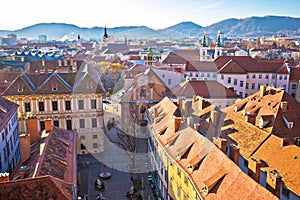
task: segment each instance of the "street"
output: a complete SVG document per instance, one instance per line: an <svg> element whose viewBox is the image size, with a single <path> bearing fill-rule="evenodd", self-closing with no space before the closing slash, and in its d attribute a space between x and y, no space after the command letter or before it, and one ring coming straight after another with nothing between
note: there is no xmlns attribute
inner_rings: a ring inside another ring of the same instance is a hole
<svg viewBox="0 0 300 200"><path fill-rule="evenodd" d="M137 138L136 143L134 147L134 151L131 151L126 148L127 143L127 138L126 133L122 132L115 127L109 129L105 128L106 135L104 143L105 145L103 153L97 153L81 155L78 155L78 194L83 200L85 195L88 199L96 199L98 194L102 193L106 200L126 200L126 194L130 192L133 185L134 185L137 193L141 195L142 199L148 200L149 199L153 199L152 192L147 180L149 173L148 163L149 163L147 148L147 138ZM105 187L104 189L100 190L95 187L95 182L100 173L105 172L111 173L110 177L106 179L100 178ZM117 112L113 112L113 109L105 109L104 118L105 127L109 119L118 119ZM129 198L133 200L138 198ZM130 141L133 138L129 138Z"/></svg>

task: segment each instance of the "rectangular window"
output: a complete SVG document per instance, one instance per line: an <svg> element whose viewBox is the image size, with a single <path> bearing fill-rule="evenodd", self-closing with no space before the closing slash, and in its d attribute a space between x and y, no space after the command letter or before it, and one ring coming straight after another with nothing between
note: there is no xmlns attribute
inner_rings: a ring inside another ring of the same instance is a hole
<svg viewBox="0 0 300 200"><path fill-rule="evenodd" d="M181 197L181 188L178 184L177 186L177 195L180 200Z"/></svg>
<svg viewBox="0 0 300 200"><path fill-rule="evenodd" d="M255 83L252 83L251 88L251 89L255 89Z"/></svg>
<svg viewBox="0 0 300 200"><path fill-rule="evenodd" d="M231 81L231 77L228 77L228 82L230 85Z"/></svg>
<svg viewBox="0 0 300 200"><path fill-rule="evenodd" d="M93 149L98 148L98 143L93 143L93 148L95 148Z"/></svg>
<svg viewBox="0 0 300 200"><path fill-rule="evenodd" d="M256 74L253 74L252 77L254 80L256 78Z"/></svg>
<svg viewBox="0 0 300 200"><path fill-rule="evenodd" d="M249 89L249 83L246 83L246 89Z"/></svg>
<svg viewBox="0 0 300 200"><path fill-rule="evenodd" d="M85 140L85 135L81 135L80 138L81 140Z"/></svg>
<svg viewBox="0 0 300 200"><path fill-rule="evenodd" d="M97 126L97 120L98 119L94 118L92 120L92 128L96 128Z"/></svg>
<svg viewBox="0 0 300 200"><path fill-rule="evenodd" d="M239 97L242 98L243 98L243 92L239 92Z"/></svg>
<svg viewBox="0 0 300 200"><path fill-rule="evenodd" d="M187 186L188 184L188 178L185 174L184 178L184 182Z"/></svg>
<svg viewBox="0 0 300 200"><path fill-rule="evenodd" d="M267 73L265 76L265 79L268 79L269 77L269 75Z"/></svg>
<svg viewBox="0 0 300 200"><path fill-rule="evenodd" d="M41 112L45 111L44 106L44 102L38 102L39 110Z"/></svg>
<svg viewBox="0 0 300 200"><path fill-rule="evenodd" d="M96 103L96 99L91 99L91 109L96 109L97 108Z"/></svg>
<svg viewBox="0 0 300 200"><path fill-rule="evenodd" d="M224 80L224 75L221 75L221 79Z"/></svg>
<svg viewBox="0 0 300 200"><path fill-rule="evenodd" d="M282 80L282 75L280 75L279 78L279 80Z"/></svg>
<svg viewBox="0 0 300 200"><path fill-rule="evenodd" d="M237 81L238 83L237 79L234 79L234 85L237 85Z"/></svg>
<svg viewBox="0 0 300 200"><path fill-rule="evenodd" d="M52 111L58 111L58 102L56 101L52 101Z"/></svg>
<svg viewBox="0 0 300 200"><path fill-rule="evenodd" d="M66 110L71 110L71 101L70 100L66 100L65 103Z"/></svg>
<svg viewBox="0 0 300 200"><path fill-rule="evenodd" d="M262 74L259 74L259 77L257 78L262 79Z"/></svg>
<svg viewBox="0 0 300 200"><path fill-rule="evenodd" d="M25 112L31 112L31 107L29 102L24 104L25 108Z"/></svg>
<svg viewBox="0 0 300 200"><path fill-rule="evenodd" d="M42 132L45 128L45 122L44 121L40 121L40 129Z"/></svg>
<svg viewBox="0 0 300 200"><path fill-rule="evenodd" d="M244 83L243 81L240 81L240 87L243 87Z"/></svg>
<svg viewBox="0 0 300 200"><path fill-rule="evenodd" d="M59 127L59 121L57 120L53 120L53 125L57 127Z"/></svg>
<svg viewBox="0 0 300 200"><path fill-rule="evenodd" d="M297 87L297 84L292 84L291 88L294 89L298 88Z"/></svg>
<svg viewBox="0 0 300 200"><path fill-rule="evenodd" d="M97 139L98 137L98 135L93 135L92 137L93 139Z"/></svg>
<svg viewBox="0 0 300 200"><path fill-rule="evenodd" d="M72 130L72 121L70 120L66 120L67 130Z"/></svg>
<svg viewBox="0 0 300 200"><path fill-rule="evenodd" d="M284 79L285 80L287 80L287 76L285 74Z"/></svg>
<svg viewBox="0 0 300 200"><path fill-rule="evenodd" d="M82 100L78 100L78 106L79 110L83 110L84 108L84 101Z"/></svg>
<svg viewBox="0 0 300 200"><path fill-rule="evenodd" d="M171 83L171 79L168 79L168 85L172 84Z"/></svg>
<svg viewBox="0 0 300 200"><path fill-rule="evenodd" d="M80 124L80 128L85 128L85 120L83 119L79 119Z"/></svg>

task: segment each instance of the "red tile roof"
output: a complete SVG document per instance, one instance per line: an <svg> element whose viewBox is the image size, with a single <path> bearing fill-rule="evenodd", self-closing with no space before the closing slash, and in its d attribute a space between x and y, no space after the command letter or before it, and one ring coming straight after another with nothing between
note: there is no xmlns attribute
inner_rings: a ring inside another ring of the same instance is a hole
<svg viewBox="0 0 300 200"><path fill-rule="evenodd" d="M300 67L291 67L290 70L290 81L294 81L299 82L300 78Z"/></svg>
<svg viewBox="0 0 300 200"><path fill-rule="evenodd" d="M149 113L153 119L152 128L155 139L160 143L167 153L170 158L176 162L185 172L193 183L200 195L202 199L274 199L278 199L248 176L242 172L240 168L236 165L210 141L185 124L181 122L179 129L175 132L173 114L177 107L170 99L164 98L162 101L149 109ZM159 115L155 119L155 111Z"/></svg>
<svg viewBox="0 0 300 200"><path fill-rule="evenodd" d="M231 90L227 88L220 83L216 81L212 80L207 81L197 80L187 80L171 89L174 96L184 96L187 98L191 98L195 95L197 95L207 99L222 98L238 98L238 96Z"/></svg>

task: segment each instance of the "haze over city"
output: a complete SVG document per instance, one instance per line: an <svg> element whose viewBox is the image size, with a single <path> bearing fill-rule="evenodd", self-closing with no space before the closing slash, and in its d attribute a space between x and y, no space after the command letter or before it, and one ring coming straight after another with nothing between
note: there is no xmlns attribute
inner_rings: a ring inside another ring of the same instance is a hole
<svg viewBox="0 0 300 200"><path fill-rule="evenodd" d="M120 0L104 1L87 0L83 2L65 1L54 0L41 3L37 1L31 0L25 1L18 0L14 1L5 1L1 3L2 9L0 13L1 22L0 23L0 30L15 30L39 23L49 23L53 22L73 24L82 27L102 27L106 25L107 27L130 26L139 26L144 25L156 29L165 28L184 21L192 21L202 26L207 26L228 18L244 18L252 16L264 16L269 15L299 17L299 11L300 1L294 0L269 0L263 1L257 0L249 1L225 0L221 0L211 1L207 0L201 1L192 0L180 1L168 0L162 1L154 0L150 1L142 0L136 0L124 1Z"/></svg>

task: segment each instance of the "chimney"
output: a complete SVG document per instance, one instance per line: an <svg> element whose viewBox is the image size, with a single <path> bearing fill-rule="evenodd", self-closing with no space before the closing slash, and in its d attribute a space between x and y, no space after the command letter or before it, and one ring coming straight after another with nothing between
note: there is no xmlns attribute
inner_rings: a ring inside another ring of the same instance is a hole
<svg viewBox="0 0 300 200"><path fill-rule="evenodd" d="M52 123L52 119L46 119L45 121L44 119L45 125L45 131L48 132L52 131L53 127Z"/></svg>
<svg viewBox="0 0 300 200"><path fill-rule="evenodd" d="M45 67L45 57L43 55L42 60L42 66Z"/></svg>
<svg viewBox="0 0 300 200"><path fill-rule="evenodd" d="M62 66L62 62L61 58L58 58L58 66L61 67Z"/></svg>
<svg viewBox="0 0 300 200"><path fill-rule="evenodd" d="M7 172L3 173L0 173L0 182L8 182L9 180L9 173L5 173Z"/></svg>
<svg viewBox="0 0 300 200"><path fill-rule="evenodd" d="M31 148L30 144L31 146L30 135L28 134L23 134L19 136L20 143L20 147L21 161L23 163L29 159L31 154Z"/></svg>
<svg viewBox="0 0 300 200"><path fill-rule="evenodd" d="M37 141L39 137L38 120L36 117L28 117L26 120L27 133L30 134L30 143L32 144Z"/></svg>
<svg viewBox="0 0 300 200"><path fill-rule="evenodd" d="M183 100L186 98L182 97L178 97L177 100L178 107L181 112L183 108Z"/></svg>
<svg viewBox="0 0 300 200"><path fill-rule="evenodd" d="M252 178L257 182L259 183L260 181L260 169L262 166L262 164L260 160L256 160L255 158L251 157L248 161L248 175Z"/></svg>
<svg viewBox="0 0 300 200"><path fill-rule="evenodd" d="M222 152L226 154L226 148L227 140L223 138L215 137L213 137L213 142Z"/></svg>
<svg viewBox="0 0 300 200"><path fill-rule="evenodd" d="M234 163L238 165L239 163L239 147L233 144L231 144L230 147L229 157Z"/></svg>
<svg viewBox="0 0 300 200"><path fill-rule="evenodd" d="M287 101L283 101L279 103L281 104L280 105L282 112L287 112L288 102Z"/></svg>
<svg viewBox="0 0 300 200"><path fill-rule="evenodd" d="M256 115L258 114L254 113L248 113L250 114L246 114L246 119L245 117L246 121L247 122L254 125L256 124Z"/></svg>
<svg viewBox="0 0 300 200"><path fill-rule="evenodd" d="M64 57L64 64L65 68L67 65L67 59L68 58Z"/></svg>
<svg viewBox="0 0 300 200"><path fill-rule="evenodd" d="M70 66L73 66L74 62L73 57L70 57Z"/></svg>
<svg viewBox="0 0 300 200"><path fill-rule="evenodd" d="M174 124L175 132L177 132L180 126L182 119L183 118L179 117L173 116L174 120Z"/></svg>
<svg viewBox="0 0 300 200"><path fill-rule="evenodd" d="M273 192L275 196L280 197L280 192L281 178L282 178L276 170L271 170L273 171L270 171L267 175L266 179L267 187L270 186L273 190L275 192Z"/></svg>
<svg viewBox="0 0 300 200"><path fill-rule="evenodd" d="M260 97L263 97L266 93L266 86L262 85L260 85Z"/></svg>
<svg viewBox="0 0 300 200"><path fill-rule="evenodd" d="M19 177L20 179L24 179L25 178L26 166L21 166L19 170Z"/></svg>
<svg viewBox="0 0 300 200"><path fill-rule="evenodd" d="M214 124L216 124L217 120L217 116L218 112L215 110L211 110L210 115L211 122Z"/></svg>
<svg viewBox="0 0 300 200"><path fill-rule="evenodd" d="M200 127L201 127L199 123L194 123L194 129L198 132L200 133Z"/></svg>

